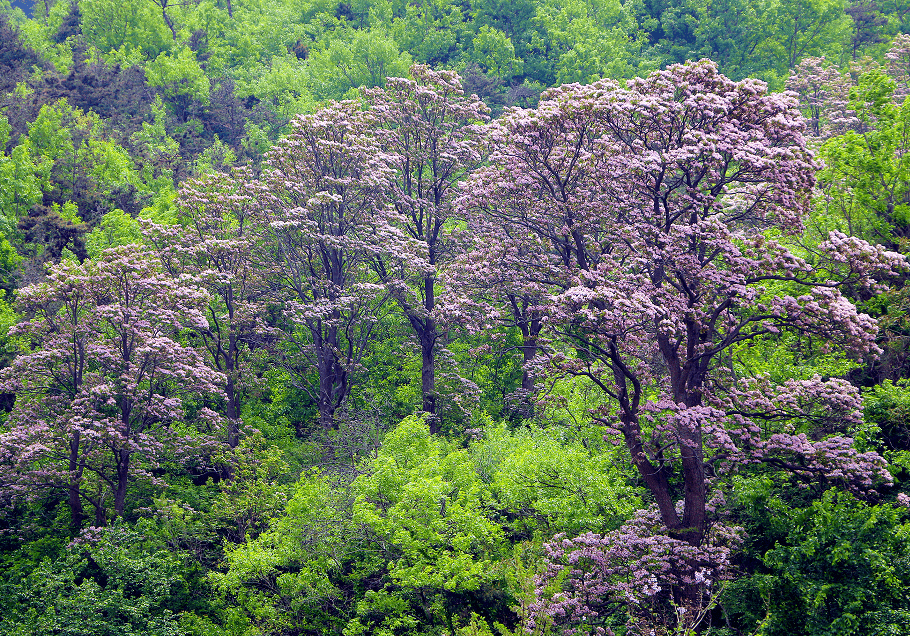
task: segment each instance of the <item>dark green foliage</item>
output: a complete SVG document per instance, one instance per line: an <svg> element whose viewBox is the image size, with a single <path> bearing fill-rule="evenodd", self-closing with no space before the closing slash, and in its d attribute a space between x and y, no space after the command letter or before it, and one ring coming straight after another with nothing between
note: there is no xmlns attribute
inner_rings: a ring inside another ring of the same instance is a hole
<svg viewBox="0 0 910 636"><path fill-rule="evenodd" d="M140 534L121 525L96 532L82 543L68 547L59 557L45 559L19 581L7 581L0 596L0 629L7 634L94 636L183 636L188 633L181 625L181 613L191 613L204 605L204 598L189 586L197 586L201 583L176 555L146 542Z"/></svg>
<svg viewBox="0 0 910 636"><path fill-rule="evenodd" d="M5 106L7 102L4 94L14 89L18 83L26 79L31 72L33 66L43 66L37 53L33 50L23 45L19 37L18 30L11 22L7 15L0 13L0 106Z"/></svg>
<svg viewBox="0 0 910 636"><path fill-rule="evenodd" d="M770 482L744 483L739 502L743 505L751 549L743 566L755 572L729 584L724 593L723 609L741 629L769 636L796 634L810 636L910 634L910 601L905 594L910 581L910 526L905 509L888 504L871 505L831 489L819 500L804 508L791 508L772 492Z"/></svg>

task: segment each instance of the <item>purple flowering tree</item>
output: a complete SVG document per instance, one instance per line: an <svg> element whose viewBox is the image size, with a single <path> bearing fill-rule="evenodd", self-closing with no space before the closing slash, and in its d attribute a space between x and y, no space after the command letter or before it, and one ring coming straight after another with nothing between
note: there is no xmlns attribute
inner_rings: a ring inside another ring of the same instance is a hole
<svg viewBox="0 0 910 636"><path fill-rule="evenodd" d="M350 393L359 363L373 336L374 328L391 296L388 281L376 273L375 262L384 262L397 269L406 261L418 272L428 267L419 245L399 229L405 223L389 201L395 171L373 134L374 115L354 102L340 102L294 120L292 131L270 151L257 196L262 207L261 240L257 249L272 301L282 314L273 333L279 337L273 349L302 390L306 391L317 405L322 426L334 427L334 414Z"/></svg>
<svg viewBox="0 0 910 636"><path fill-rule="evenodd" d="M437 412L437 356L441 333L437 318L437 280L440 266L452 258L452 205L458 181L482 161L483 124L488 118L488 108L476 95L465 96L459 76L454 71L435 71L424 65L413 65L408 78L388 78L384 88L365 89L364 93L370 106L378 140L395 172L388 184L388 194L400 216L400 227L403 233L416 244L418 259L377 259L377 271L395 293L395 297L419 343L422 363L421 382L423 411L433 414ZM431 428L437 427L437 421L431 418Z"/></svg>
<svg viewBox="0 0 910 636"><path fill-rule="evenodd" d="M543 305L548 297L549 287L546 282L526 275L524 260L530 255L535 239L515 226L502 225L497 219L485 215L468 212L465 217L467 225L464 251L447 264L441 279L446 291L438 312L446 323L462 325L470 333L490 332L501 327L515 328L521 336L521 343L515 353L520 356L523 367L521 386L509 399L527 413L532 412L535 392L535 362L539 349L546 346ZM493 234L497 237L496 241L488 240Z"/></svg>
<svg viewBox="0 0 910 636"><path fill-rule="evenodd" d="M807 121L807 134L824 139L840 134L859 125L859 121L854 112L849 109L850 93L853 84L849 75L844 74L833 64L820 57L806 57L801 60L791 72L786 83L787 90L798 93L800 108Z"/></svg>
<svg viewBox="0 0 910 636"><path fill-rule="evenodd" d="M818 167L804 141L805 122L792 95L769 95L760 80L734 82L719 74L714 63L703 59L622 83L604 79L589 86L570 85L548 91L537 110L514 110L493 125L491 164L471 175L458 205L483 233L488 245L526 236L525 249L512 263L528 283L548 291L540 307L550 345L542 357L554 371L589 378L601 390L606 402L594 415L625 448L654 502L652 533L689 552L680 558L655 539L630 543L629 567L652 572L666 597L693 616L703 609L704 593L694 576L709 565L722 572L725 563L710 551L719 545L710 501L722 493L723 478L742 465L765 462L812 480L823 479L859 488L889 477L879 456L857 453L844 433L860 416L859 394L843 380L818 378L779 385L765 377L739 379L730 352L787 332L835 347L859 359L875 354L876 322L858 311L839 291L844 285L873 286L873 277L891 274L905 266L902 256L834 232L814 250L796 246ZM604 600L635 607L622 587L594 593L595 580L616 578L592 561L582 568L569 545L551 556L559 570L570 565L562 590L545 602L548 574L541 579L539 613L554 619L575 621L597 615ZM611 551L627 532L597 539L601 550ZM659 553L657 570L641 564ZM837 423L815 436L820 421Z"/></svg>
<svg viewBox="0 0 910 636"><path fill-rule="evenodd" d="M895 36L885 56L887 73L896 83L894 98L897 103L902 103L904 99L910 92L910 34L901 33Z"/></svg>
<svg viewBox="0 0 910 636"><path fill-rule="evenodd" d="M94 509L94 525L105 525L109 515L123 516L129 484L141 479L161 485L154 473L161 461L185 458L209 443L221 418L204 407L191 414L201 429L173 426L188 421L183 398L218 392L221 376L207 367L199 353L174 339L181 330L205 325L203 309L209 298L204 290L186 281L177 281L161 271L155 255L136 245L107 249L98 261L81 264L63 262L52 267L45 281L19 291L19 309L27 318L10 331L23 342L23 351L2 374L2 390L16 394L15 405L0 439L0 490L6 499L38 496L49 490L66 490L73 528L77 532L85 520L84 502Z"/></svg>
<svg viewBox="0 0 910 636"><path fill-rule="evenodd" d="M242 399L249 386L249 368L257 342L256 332L260 305L256 302L263 295L258 263L253 259L258 208L253 178L242 170L233 176L217 173L189 181L179 192L175 204L178 224L167 226L144 221L145 236L156 248L164 268L176 280L191 280L208 290L210 300L205 312L206 320L197 323L192 330L210 365L224 376L223 392L225 396L224 415L226 420L228 445L234 449L240 440Z"/></svg>

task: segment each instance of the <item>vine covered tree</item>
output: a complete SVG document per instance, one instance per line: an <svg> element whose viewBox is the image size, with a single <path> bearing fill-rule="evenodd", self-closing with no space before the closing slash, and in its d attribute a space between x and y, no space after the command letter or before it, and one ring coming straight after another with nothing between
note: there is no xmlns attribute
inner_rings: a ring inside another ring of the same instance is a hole
<svg viewBox="0 0 910 636"><path fill-rule="evenodd" d="M660 568L677 604L697 610L704 593L694 574L714 562L713 574L723 570L722 555L711 553L718 536L712 529L712 498L736 467L762 461L810 480L828 478L859 488L889 477L877 454L857 454L846 435L815 435L816 430L843 434L861 418L858 392L843 380L816 377L777 384L767 377L739 377L730 353L785 333L800 335L860 358L875 354L875 321L858 311L839 291L845 285L874 287L873 277L892 274L904 266L903 256L835 232L813 250L795 246L818 167L803 139L804 123L792 96L768 93L760 80L734 82L719 74L712 61L679 65L621 84L610 80L549 90L537 111L515 110L493 125L492 163L470 177L459 204L466 215L485 217L486 243L498 244L520 235L528 237L525 252L510 262L528 281L549 286L549 301L542 305L549 337L556 341L545 358L553 370L590 379L606 398L596 416L610 434L621 438L656 507L654 519L633 521L626 534L597 538L605 551L617 541L640 548L643 562L665 549L652 533L662 534L676 547L665 548L677 556ZM539 608L550 616L595 617L598 609L586 604L598 578L573 567L569 594ZM569 555L553 550L558 571ZM636 542L629 539L644 527L650 530ZM601 596L607 605L622 593Z"/></svg>

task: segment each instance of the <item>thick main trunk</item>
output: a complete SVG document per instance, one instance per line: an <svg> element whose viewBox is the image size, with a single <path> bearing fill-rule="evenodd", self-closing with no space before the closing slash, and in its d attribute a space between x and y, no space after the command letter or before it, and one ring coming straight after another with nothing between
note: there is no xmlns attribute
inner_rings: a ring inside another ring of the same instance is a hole
<svg viewBox="0 0 910 636"><path fill-rule="evenodd" d="M323 351L318 371L319 375L319 391L317 405L319 416L319 422L324 429L330 429L335 426L334 415L336 408L333 397L337 388L336 385L335 372L332 353Z"/></svg>
<svg viewBox="0 0 910 636"><path fill-rule="evenodd" d="M529 365L535 358L537 351L537 343L536 338L528 338L524 340L521 348L523 357L523 367L521 384L522 390L529 394L533 392L535 384L534 378L528 370Z"/></svg>
<svg viewBox="0 0 910 636"><path fill-rule="evenodd" d="M226 393L227 397L225 413L228 429L228 444L231 449L236 448L239 443L240 427L239 408L237 392L232 369L228 373L226 387Z"/></svg>
<svg viewBox="0 0 910 636"><path fill-rule="evenodd" d="M124 512L126 496L128 484L129 470L131 455L130 451L121 449L116 452L116 459L117 463L116 467L117 477L114 501L114 513L115 517L122 517Z"/></svg>
<svg viewBox="0 0 910 636"><path fill-rule="evenodd" d="M95 516L94 525L99 528L106 526L107 522L107 517L106 510L103 503L103 499L99 498L94 504L95 512Z"/></svg>
<svg viewBox="0 0 910 636"><path fill-rule="evenodd" d="M702 442L702 434L700 425L695 424L693 430L682 430L678 432L680 439L680 454L683 474L684 494L684 505L680 528L677 534L678 538L694 546L700 546L703 540L706 528L706 493L705 472ZM689 396L692 401L700 403L700 398L696 396Z"/></svg>
<svg viewBox="0 0 910 636"><path fill-rule="evenodd" d="M528 311L529 300L523 301L523 308L519 308L517 300L512 296L513 311L522 336L522 345L521 349L523 357L522 389L529 394L533 393L535 384L534 378L528 369L536 356L538 351L538 338L543 326L537 311Z"/></svg>
<svg viewBox="0 0 910 636"><path fill-rule="evenodd" d="M645 452L642 434L638 420L634 414L624 413L621 417L623 435L630 453L632 461L655 500L663 522L671 530L679 527L680 522L670 490L670 486L666 468L662 466L656 466L647 456Z"/></svg>
<svg viewBox="0 0 910 636"><path fill-rule="evenodd" d="M425 324L426 330L420 335L421 349L421 375L422 407L425 412L435 416L437 410L435 380L435 354L436 334L435 325L432 320L427 319ZM435 421L436 417L430 420Z"/></svg>
<svg viewBox="0 0 910 636"><path fill-rule="evenodd" d="M437 413L435 378L435 347L438 336L435 322L432 317L432 312L435 307L435 275L426 275L424 279L424 308L426 312L426 316L421 322L418 334L421 345L421 359L422 363L421 378L421 385L424 411L433 415ZM430 424L431 432L438 432L438 421L437 417L430 417ZM434 260L431 255L431 262Z"/></svg>
<svg viewBox="0 0 910 636"><path fill-rule="evenodd" d="M333 415L346 398L350 389L347 369L344 363L338 359L339 343L338 329L334 326L325 327L321 320L310 330L315 340L319 389L318 390L317 403L319 422L323 428L330 429L337 426ZM332 318L338 319L337 313Z"/></svg>
<svg viewBox="0 0 910 636"><path fill-rule="evenodd" d="M83 469L79 459L80 433L77 432L70 441L69 448L68 466L70 478L67 495L71 518L71 531L74 536L81 530L85 517L80 489Z"/></svg>

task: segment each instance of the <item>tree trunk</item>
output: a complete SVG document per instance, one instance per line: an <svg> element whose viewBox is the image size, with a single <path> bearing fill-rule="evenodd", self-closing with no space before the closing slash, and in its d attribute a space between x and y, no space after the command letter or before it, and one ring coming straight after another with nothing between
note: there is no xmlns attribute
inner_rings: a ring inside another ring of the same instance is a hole
<svg viewBox="0 0 910 636"><path fill-rule="evenodd" d="M68 490L68 505L70 509L71 517L71 531L74 536L78 534L81 529L85 517L80 490L81 479L83 470L79 457L80 433L76 432L69 445L69 453L68 464L70 479Z"/></svg>
<svg viewBox="0 0 910 636"><path fill-rule="evenodd" d="M435 276L431 274L424 277L424 308L427 314L421 322L422 331L418 332L421 345L421 359L422 363L421 380L421 385L423 401L423 410L433 416L437 413L435 381L435 347L438 336L435 323L431 313L435 307ZM439 427L438 418L430 417L430 428L432 433L439 433ZM435 260L431 255L431 262Z"/></svg>
<svg viewBox="0 0 910 636"><path fill-rule="evenodd" d="M523 392L527 395L533 393L535 385L534 379L528 370L528 366L536 356L537 346L536 338L528 338L524 340L521 348L523 357L523 365L521 385Z"/></svg>
<svg viewBox="0 0 910 636"><path fill-rule="evenodd" d="M327 430L335 427L334 413L345 398L348 391L346 370L338 361L336 355L338 348L338 331L336 327L329 327L322 333L322 322L319 320L319 332L312 332L318 349L317 353L319 381L319 391L317 403L320 424Z"/></svg>
<svg viewBox="0 0 910 636"><path fill-rule="evenodd" d="M114 502L114 517L122 517L125 509L125 502L127 490L129 473L129 468L131 457L131 451L123 449L116 451L116 455L117 467L116 465L117 478Z"/></svg>
<svg viewBox="0 0 910 636"><path fill-rule="evenodd" d="M170 31L171 31L173 40L175 41L177 40L177 36L175 27L172 21L168 15L166 9L167 9L168 1L164 0L161 4L163 18Z"/></svg>
<svg viewBox="0 0 910 636"><path fill-rule="evenodd" d="M228 444L231 449L236 448L239 443L239 410L236 386L233 375L235 370L228 368L226 388L226 393L227 397L226 404L225 415L228 421Z"/></svg>
<svg viewBox="0 0 910 636"><path fill-rule="evenodd" d="M437 335L434 322L428 318L424 324L424 332L420 335L422 368L421 373L422 405L423 411L435 416L437 409L435 383L435 347Z"/></svg>
<svg viewBox="0 0 910 636"><path fill-rule="evenodd" d="M98 501L94 502L95 514L95 518L94 525L99 528L106 526L107 522L107 517L105 508L103 504L103 500L99 497Z"/></svg>

